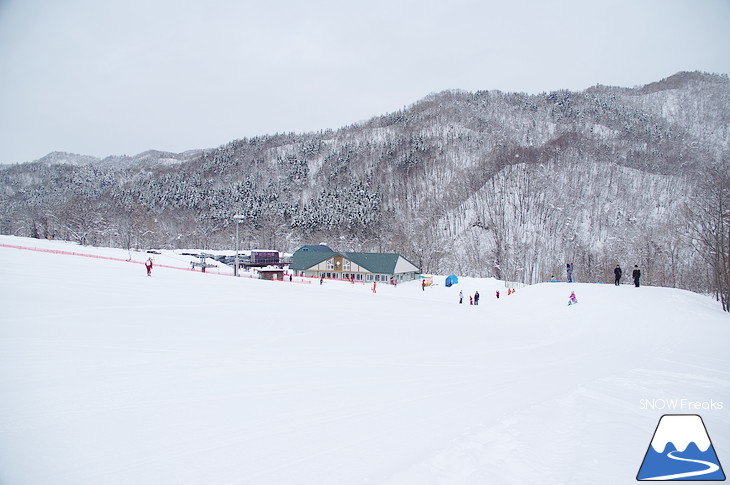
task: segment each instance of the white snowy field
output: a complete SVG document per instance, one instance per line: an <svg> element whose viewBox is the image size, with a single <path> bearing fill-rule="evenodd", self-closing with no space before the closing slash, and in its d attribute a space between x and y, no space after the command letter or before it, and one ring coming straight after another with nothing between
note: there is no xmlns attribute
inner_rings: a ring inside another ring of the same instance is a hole
<svg viewBox="0 0 730 485"><path fill-rule="evenodd" d="M730 317L710 298L679 289L552 282L524 288L509 296L499 281L462 278L459 284L446 289L440 276L426 292L415 282L392 287L331 282L309 284L267 281L157 267L148 278L142 265L122 260L144 261L148 254L2 236L0 244L40 247L123 259L118 261L0 247L0 484L9 485L366 484L632 484L662 414L701 414L721 463L730 463ZM155 256L156 263L189 268L190 259L167 253ZM482 296L479 306L468 306L468 295L478 290ZM574 289L580 304L567 307L568 296ZM466 304L458 305L458 291L464 291Z"/></svg>

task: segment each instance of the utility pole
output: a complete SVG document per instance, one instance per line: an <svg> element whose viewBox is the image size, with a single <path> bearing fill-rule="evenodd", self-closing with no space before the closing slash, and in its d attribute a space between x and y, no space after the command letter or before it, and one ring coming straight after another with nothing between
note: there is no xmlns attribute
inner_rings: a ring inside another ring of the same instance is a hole
<svg viewBox="0 0 730 485"><path fill-rule="evenodd" d="M235 253L235 257L234 276L239 277L239 225L245 218L245 216L236 213L233 217L236 223L236 232Z"/></svg>

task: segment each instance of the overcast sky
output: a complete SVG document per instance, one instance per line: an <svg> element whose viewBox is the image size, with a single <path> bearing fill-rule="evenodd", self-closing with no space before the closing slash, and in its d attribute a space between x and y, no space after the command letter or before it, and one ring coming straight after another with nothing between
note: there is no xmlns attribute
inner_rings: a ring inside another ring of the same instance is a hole
<svg viewBox="0 0 730 485"><path fill-rule="evenodd" d="M682 70L730 73L730 0L500 0L372 0L356 2L337 0L192 0L0 0L0 163L32 161L56 150L96 156L131 155L150 149L178 152L196 148L210 148L241 138L278 132L306 132L339 127L403 108L429 94L448 89L540 93L560 89L581 90L597 84L632 87L659 80Z"/></svg>

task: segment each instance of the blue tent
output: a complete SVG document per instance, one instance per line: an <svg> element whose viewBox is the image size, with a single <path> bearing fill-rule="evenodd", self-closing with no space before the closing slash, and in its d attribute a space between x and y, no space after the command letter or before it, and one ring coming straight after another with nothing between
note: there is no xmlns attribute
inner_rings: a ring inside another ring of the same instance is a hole
<svg viewBox="0 0 730 485"><path fill-rule="evenodd" d="M452 274L446 278L445 285L445 286L449 287L453 285L458 283L458 279L457 276Z"/></svg>

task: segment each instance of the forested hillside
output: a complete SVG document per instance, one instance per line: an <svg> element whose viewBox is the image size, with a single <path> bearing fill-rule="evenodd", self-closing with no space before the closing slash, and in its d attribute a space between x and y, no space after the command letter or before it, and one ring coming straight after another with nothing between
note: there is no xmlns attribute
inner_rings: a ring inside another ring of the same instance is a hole
<svg viewBox="0 0 730 485"><path fill-rule="evenodd" d="M179 155L156 152L99 160L64 154L0 170L0 233L59 238L123 247L168 247L233 248L234 213L248 217L241 227L241 245L292 251L302 244L325 242L339 250L399 251L429 272L490 276L531 283L563 275L566 261L575 262L575 278L585 281L609 281L614 265L643 267L647 283L703 290L711 287L711 271L698 248L690 203L706 192L707 170L726 171L730 152L730 82L726 76L698 73L681 73L637 89L596 86L581 92L561 91L536 95L490 91L469 92L451 91L433 94L400 111L339 129L305 134L279 134L236 140L218 148Z"/></svg>

